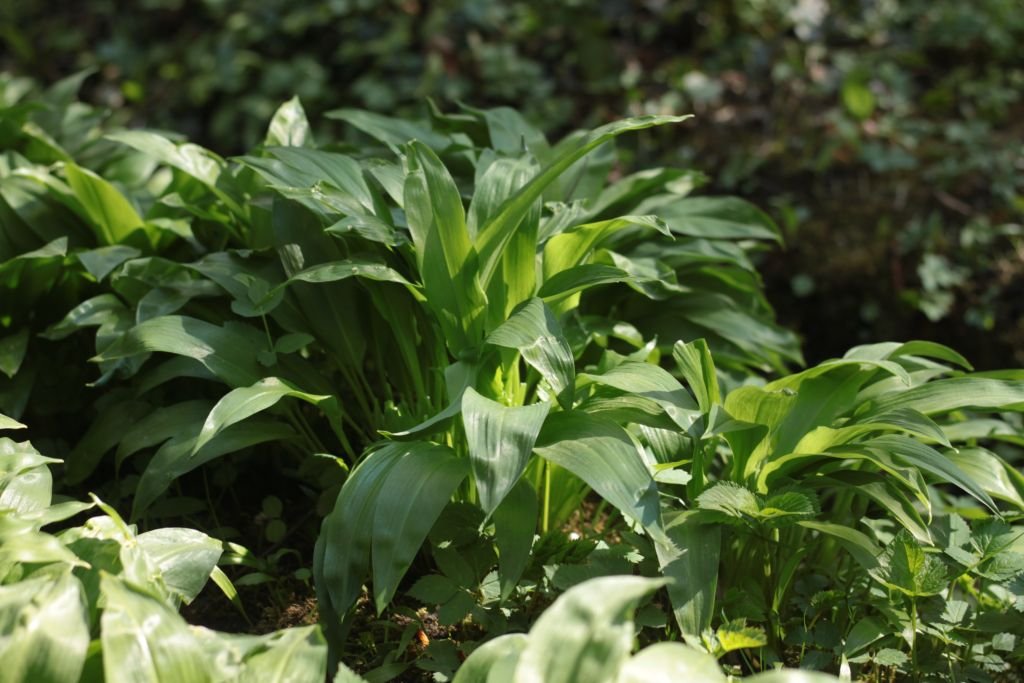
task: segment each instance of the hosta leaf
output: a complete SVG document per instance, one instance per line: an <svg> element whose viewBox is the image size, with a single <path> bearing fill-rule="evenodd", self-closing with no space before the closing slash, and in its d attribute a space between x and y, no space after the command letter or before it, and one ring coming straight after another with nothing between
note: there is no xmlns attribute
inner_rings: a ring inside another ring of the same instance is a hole
<svg viewBox="0 0 1024 683"><path fill-rule="evenodd" d="M418 140L435 150L442 151L450 145L450 139L428 127L408 120L390 117L367 111L348 108L328 111L325 116L330 119L341 119L392 148L397 148L413 140Z"/></svg>
<svg viewBox="0 0 1024 683"><path fill-rule="evenodd" d="M374 510L373 523L372 553L374 598L379 614L387 606L434 523L458 486L469 473L467 459L459 458L450 448L424 442L411 442L404 445L404 453L390 469Z"/></svg>
<svg viewBox="0 0 1024 683"><path fill-rule="evenodd" d="M616 683L678 683L684 681L699 681L703 683L726 683L727 679L720 669L716 659L711 655L683 644L670 642L663 642L649 646L628 660L619 672Z"/></svg>
<svg viewBox="0 0 1024 683"><path fill-rule="evenodd" d="M129 399L124 401L110 401L93 421L86 432L68 456L66 477L69 483L74 484L80 483L94 471L106 453L116 445L124 435L127 424L131 424L143 418L152 411L152 406L146 403Z"/></svg>
<svg viewBox="0 0 1024 683"><path fill-rule="evenodd" d="M515 683L575 683L579 681L606 681L627 661L633 642L633 614L640 600L664 585L664 581L631 576L614 576L590 580L568 590L545 611L530 630L526 646L520 654L513 679Z"/></svg>
<svg viewBox="0 0 1024 683"><path fill-rule="evenodd" d="M333 416L335 420L340 421L340 409L334 396L310 394L302 391L290 383L277 377L266 377L249 386L235 389L220 399L210 412L205 421L193 447L193 455L226 428L273 406L285 397L294 397L315 405L323 406L326 413Z"/></svg>
<svg viewBox="0 0 1024 683"><path fill-rule="evenodd" d="M101 591L105 606L101 621L101 633L105 679L111 681L129 681L133 683L160 683L166 681L185 681L200 683L211 680L209 667L200 644L184 620L176 612L154 597L107 574L101 576Z"/></svg>
<svg viewBox="0 0 1024 683"><path fill-rule="evenodd" d="M474 479L482 508L487 515L491 514L513 487L525 469L542 426L550 408L550 404L542 403L519 407L508 407L482 396L470 387L464 393L462 401L462 413Z"/></svg>
<svg viewBox="0 0 1024 683"><path fill-rule="evenodd" d="M701 634L711 626L718 581L719 560L721 552L721 527L713 524L702 524L698 517L691 512L684 512L666 520L667 542L655 542L661 573L674 581L667 586L676 621L684 637L690 642L699 643Z"/></svg>
<svg viewBox="0 0 1024 683"><path fill-rule="evenodd" d="M487 343L497 346L519 350L526 362L537 370L548 382L554 390L562 407L570 409L575 388L575 366L572 352L556 317L541 299L533 298L528 301L505 322L490 333Z"/></svg>
<svg viewBox="0 0 1024 683"><path fill-rule="evenodd" d="M115 464L119 467L127 458L143 449L158 445L185 432L194 433L198 426L203 424L214 404L206 400L194 400L164 406L134 421L122 434L115 456Z"/></svg>
<svg viewBox="0 0 1024 683"><path fill-rule="evenodd" d="M879 566L869 572L872 577L890 589L897 590L909 596L918 597L938 594L948 586L948 578L944 564L934 555L926 553L906 530L901 530L893 540L878 557Z"/></svg>
<svg viewBox="0 0 1024 683"><path fill-rule="evenodd" d="M226 324L222 327L200 320L184 316L165 316L141 322L117 341L92 359L99 362L131 357L148 352L166 352L195 359L231 386L242 387L251 385L262 376L262 369L256 358L262 347L252 335L245 332L246 328Z"/></svg>
<svg viewBox="0 0 1024 683"><path fill-rule="evenodd" d="M24 360L27 351L30 332L29 328L25 327L0 339L0 372L12 379L20 368Z"/></svg>
<svg viewBox="0 0 1024 683"><path fill-rule="evenodd" d="M552 413L543 427L535 451L545 459L575 474L606 500L627 516L639 522L656 538L664 536L661 525L657 487L636 446L622 427L612 422L593 417L581 412Z"/></svg>
<svg viewBox="0 0 1024 683"><path fill-rule="evenodd" d="M80 581L66 571L54 577L42 576L0 587L0 657L3 680L12 683L76 683L80 679L90 639L86 600Z"/></svg>
<svg viewBox="0 0 1024 683"><path fill-rule="evenodd" d="M456 672L453 683L506 683L512 681L511 671L529 641L527 634L515 633L500 636L486 642L474 650ZM507 677L500 677L496 674L507 666L509 673Z"/></svg>
<svg viewBox="0 0 1024 683"><path fill-rule="evenodd" d="M632 275L623 269L611 265L596 263L586 263L563 270L548 278L538 292L538 296L545 300L548 304L553 304L566 297L596 286L630 281L634 279Z"/></svg>
<svg viewBox="0 0 1024 683"><path fill-rule="evenodd" d="M271 157L242 157L238 160L258 172L273 188L285 196L297 200L315 213L332 215L373 213L374 207L373 195L364 177L359 163L350 157L327 151L294 147L270 147L265 150Z"/></svg>
<svg viewBox="0 0 1024 683"><path fill-rule="evenodd" d="M161 528L138 535L135 540L146 555L159 570L163 580L168 589L186 603L190 603L199 593L205 585L222 554L222 543L196 530L181 528Z"/></svg>
<svg viewBox="0 0 1024 683"><path fill-rule="evenodd" d="M843 356L846 358L883 360L908 356L919 356L948 361L967 370L973 369L970 363L960 354L948 347L937 343L926 341L912 341L904 343L886 342L854 347Z"/></svg>
<svg viewBox="0 0 1024 683"><path fill-rule="evenodd" d="M294 96L279 107L271 120L267 134L264 141L264 146L309 146L313 144L312 132L304 110L298 96Z"/></svg>
<svg viewBox="0 0 1024 683"><path fill-rule="evenodd" d="M529 563L537 523L539 508L536 492L526 480L520 479L494 511L495 539L499 555L498 574L502 601L506 600L511 594Z"/></svg>
<svg viewBox="0 0 1024 683"><path fill-rule="evenodd" d="M840 683L844 680L832 675L815 671L788 669L782 669L773 671L760 673L743 679L745 683Z"/></svg>
<svg viewBox="0 0 1024 683"><path fill-rule="evenodd" d="M141 256L141 252L133 247L121 244L114 245L83 251L76 252L75 255L86 270L98 281L103 281L113 270L126 261Z"/></svg>

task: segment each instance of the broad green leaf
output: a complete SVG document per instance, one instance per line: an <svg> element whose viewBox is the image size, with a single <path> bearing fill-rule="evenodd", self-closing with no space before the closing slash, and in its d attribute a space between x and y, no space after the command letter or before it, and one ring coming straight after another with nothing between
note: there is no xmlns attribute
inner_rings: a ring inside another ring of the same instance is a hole
<svg viewBox="0 0 1024 683"><path fill-rule="evenodd" d="M200 320L184 316L164 316L142 322L92 359L99 362L131 357L150 352L165 352L192 358L198 361L232 387L250 386L262 376L262 369L257 360L258 353L262 350L257 336L249 333L247 328L230 324L219 326Z"/></svg>
<svg viewBox="0 0 1024 683"><path fill-rule="evenodd" d="M946 451L943 455L970 480L992 497L1009 502L1024 511L1024 475L998 455L984 448L973 447Z"/></svg>
<svg viewBox="0 0 1024 683"><path fill-rule="evenodd" d="M133 247L121 244L115 244L110 246L101 247L85 251L76 252L75 255L83 266L98 282L102 282L112 271L125 262L131 259L137 258L143 254Z"/></svg>
<svg viewBox="0 0 1024 683"><path fill-rule="evenodd" d="M542 430L535 451L545 459L575 474L606 500L627 516L639 522L657 539L664 536L661 523L657 487L636 446L622 427L612 422L594 417L581 412L551 413Z"/></svg>
<svg viewBox="0 0 1024 683"><path fill-rule="evenodd" d="M211 402L203 399L162 406L139 419L134 420L130 426L122 432L115 456L115 463L119 468L124 460L143 449L158 445L185 432L194 433L205 420L213 406Z"/></svg>
<svg viewBox="0 0 1024 683"><path fill-rule="evenodd" d="M829 674L814 671L790 669L782 669L768 672L764 672L742 679L746 683L842 683L842 679Z"/></svg>
<svg viewBox="0 0 1024 683"><path fill-rule="evenodd" d="M553 389L561 406L565 409L571 408L575 387L575 365L572 352L556 317L541 299L533 298L528 301L506 321L490 333L486 341L492 345L519 350L526 362L537 370Z"/></svg>
<svg viewBox="0 0 1024 683"><path fill-rule="evenodd" d="M857 417L863 419L898 408L911 408L927 415L931 415L966 408L1024 410L1024 380L1005 380L965 376L937 380L902 391L894 392L878 397L861 407Z"/></svg>
<svg viewBox="0 0 1024 683"><path fill-rule="evenodd" d="M989 495L977 482L941 453L927 445L902 435L878 436L865 444L870 448L875 448L891 454L902 461L934 475L944 482L954 484L988 507L991 511L997 511L997 507Z"/></svg>
<svg viewBox="0 0 1024 683"><path fill-rule="evenodd" d="M124 435L126 430L126 424L130 425L143 418L152 411L152 406L143 402L129 399L122 401L110 401L92 422L86 432L68 455L66 477L69 483L76 484L85 480L97 467L105 454L115 447Z"/></svg>
<svg viewBox="0 0 1024 683"><path fill-rule="evenodd" d="M683 386L670 373L656 365L644 362L627 360L600 374L591 373L581 374L579 379L586 380L655 401L681 429L687 430L699 416L697 404Z"/></svg>
<svg viewBox="0 0 1024 683"><path fill-rule="evenodd" d="M290 147L270 147L265 150L271 157L246 156L237 159L258 173L278 192L284 196L299 202L319 215L326 214L330 216L372 214L375 209L373 194L364 177L359 163L350 157L328 151Z"/></svg>
<svg viewBox="0 0 1024 683"><path fill-rule="evenodd" d="M0 339L0 372L12 379L20 368L27 353L30 331L28 327L23 327L17 331Z"/></svg>
<svg viewBox="0 0 1024 683"><path fill-rule="evenodd" d="M696 237L715 239L755 239L781 242L781 236L777 227L768 215L747 201L734 197L687 197L658 208L657 212L666 222L674 233Z"/></svg>
<svg viewBox="0 0 1024 683"><path fill-rule="evenodd" d="M400 582L420 549L435 521L459 485L469 473L468 463L447 447L423 442L411 442L403 445L404 453L389 470L374 510L372 546L373 590L377 610L380 614L390 602Z"/></svg>
<svg viewBox="0 0 1024 683"><path fill-rule="evenodd" d="M682 376L686 381L697 400L698 405L702 413L709 413L713 405L721 403L721 396L714 362L709 349L705 340L699 339L688 344L678 340L673 347L673 357Z"/></svg>
<svg viewBox="0 0 1024 683"><path fill-rule="evenodd" d="M546 279L538 294L545 302L553 305L566 297L596 286L607 284L626 282L633 280L633 276L623 269L610 265L598 263L586 263L563 270Z"/></svg>
<svg viewBox="0 0 1024 683"><path fill-rule="evenodd" d="M683 512L667 519L666 526L667 541L656 541L655 545L661 573L674 581L667 586L676 621L685 639L699 645L701 634L710 627L713 615L721 550L721 527L713 524L701 524L699 518L691 512Z"/></svg>
<svg viewBox="0 0 1024 683"><path fill-rule="evenodd" d="M0 510L12 510L22 519L33 513L46 511L51 505L52 493L52 477L48 465L59 463L59 460L44 457L28 442L15 442L7 438L0 438Z"/></svg>
<svg viewBox="0 0 1024 683"><path fill-rule="evenodd" d="M86 599L81 583L69 571L53 576L38 576L0 587L0 659L3 663L1 677L8 683L75 683L80 680L90 638Z"/></svg>
<svg viewBox="0 0 1024 683"><path fill-rule="evenodd" d="M212 152L192 143L175 143L165 137L149 131L134 130L109 133L106 138L127 145L161 162L179 170L196 179L210 188L212 192L234 212L242 215L246 213L239 202L234 181L227 169L227 165L223 159Z"/></svg>
<svg viewBox="0 0 1024 683"><path fill-rule="evenodd" d="M101 637L103 648L103 667L106 680L134 683L161 683L167 681L210 682L209 666L200 644L184 620L178 614L156 598L105 573L101 577L101 593L105 604L101 621Z"/></svg>
<svg viewBox="0 0 1024 683"><path fill-rule="evenodd" d="M529 563L539 514L537 495L531 484L524 479L520 479L494 511L495 539L499 556L498 573L502 600L506 600L511 594Z"/></svg>
<svg viewBox="0 0 1024 683"><path fill-rule="evenodd" d="M551 406L547 403L539 403L528 406L514 407L505 406L480 395L470 386L462 396L462 414L473 475L481 506L486 514L490 515L514 486L526 467L538 435Z"/></svg>
<svg viewBox="0 0 1024 683"><path fill-rule="evenodd" d="M948 347L937 343L926 341L911 341L906 343L886 342L854 347L845 354L843 358L884 360L909 356L918 356L947 361L968 370L974 369L965 357Z"/></svg>
<svg viewBox="0 0 1024 683"><path fill-rule="evenodd" d="M556 158L508 200L494 218L480 230L475 241L476 250L481 259L480 280L486 289L497 269L506 245L546 188L577 161L606 142L623 133L669 123L684 121L687 116L645 116L626 119L603 126L590 132L571 150Z"/></svg>
<svg viewBox="0 0 1024 683"><path fill-rule="evenodd" d="M168 589L187 604L194 600L205 585L222 554L222 543L196 530L181 528L161 528L143 533L136 537L136 541L141 549L159 570Z"/></svg>
<svg viewBox="0 0 1024 683"><path fill-rule="evenodd" d="M418 266L427 298L427 304L438 318L450 347L456 355L477 345L482 337L486 298L478 274L477 254L469 238L461 196L453 179L438 157L424 144L415 141L408 146L409 171L404 184L404 203L410 230L415 247Z"/></svg>
<svg viewBox="0 0 1024 683"><path fill-rule="evenodd" d="M351 472L339 494L332 512L324 519L317 543L317 556L314 562L314 574L318 591L325 608L329 607L336 616L343 616L356 601L362 591L362 584L370 564L374 519L378 498L388 474L410 446L392 442L377 451L373 451Z"/></svg>
<svg viewBox="0 0 1024 683"><path fill-rule="evenodd" d="M639 601L664 585L666 581L630 576L613 576L594 579L575 586L564 593L544 612L531 629L515 670L514 683L569 683L610 680L627 660L632 646L634 633L633 614Z"/></svg>
<svg viewBox="0 0 1024 683"><path fill-rule="evenodd" d="M216 458L259 444L294 437L294 432L288 425L255 417L244 423L229 426L215 436L204 446L193 453L196 432L186 433L167 442L159 449L147 465L136 487L132 510L133 519L142 515L157 498L178 478Z"/></svg>
<svg viewBox="0 0 1024 683"><path fill-rule="evenodd" d="M726 683L727 679L720 669L716 659L709 654L680 643L664 642L649 646L628 660L619 672L616 683L679 683L685 681L691 681L705 683Z"/></svg>
<svg viewBox="0 0 1024 683"><path fill-rule="evenodd" d="M94 326L101 326L115 323L119 318L129 316L128 310L116 295L107 293L87 299L76 306L60 321L47 328L40 336L46 339L59 340L64 338L85 327Z"/></svg>
<svg viewBox="0 0 1024 683"><path fill-rule="evenodd" d="M258 636L220 633L202 628L193 628L192 632L205 652L214 679L220 681L243 681L255 683L278 683L308 681L324 682L327 675L327 648L318 626L298 626Z"/></svg>
<svg viewBox="0 0 1024 683"><path fill-rule="evenodd" d="M938 594L947 588L949 581L944 564L934 555L928 554L905 529L901 531L878 557L879 566L869 572L872 577L890 589L897 590L911 597L919 597Z"/></svg>
<svg viewBox="0 0 1024 683"><path fill-rule="evenodd" d="M511 683L511 675L506 678L499 678L494 674L503 666L503 662L510 661L512 668L529 641L528 635L520 633L512 633L499 636L486 642L474 650L456 671L453 683Z"/></svg>
<svg viewBox="0 0 1024 683"><path fill-rule="evenodd" d="M871 433L899 431L950 446L943 429L926 416L912 409L897 409L885 414L875 416L866 422L860 422L855 418L838 428L819 427L806 434L794 448L794 452L820 452L831 447L855 441L861 437Z"/></svg>
<svg viewBox="0 0 1024 683"><path fill-rule="evenodd" d="M294 96L279 107L272 118L264 143L265 146L309 146L313 144L313 138L310 126L298 96Z"/></svg>
<svg viewBox="0 0 1024 683"><path fill-rule="evenodd" d="M146 232L143 219L124 195L105 180L93 172L69 162L64 166L68 182L86 213L86 217L103 245L114 245L125 242L136 231ZM148 239L152 240L154 235L147 235Z"/></svg>
<svg viewBox="0 0 1024 683"><path fill-rule="evenodd" d="M212 440L215 436L226 428L275 405L286 396L300 399L313 405L322 406L328 415L333 415L336 421L340 421L340 409L334 396L310 394L299 389L289 382L276 377L266 377L247 387L241 387L233 390L221 398L209 413L191 451L195 453Z"/></svg>

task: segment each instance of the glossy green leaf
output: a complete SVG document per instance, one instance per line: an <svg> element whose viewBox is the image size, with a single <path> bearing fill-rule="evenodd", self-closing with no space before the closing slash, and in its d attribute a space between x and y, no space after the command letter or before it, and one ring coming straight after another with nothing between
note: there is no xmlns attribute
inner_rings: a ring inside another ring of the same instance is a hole
<svg viewBox="0 0 1024 683"><path fill-rule="evenodd" d="M688 429L698 417L698 406L688 392L670 373L654 364L637 361L625 361L601 374L589 373L580 375L581 380L586 380L655 401L682 430Z"/></svg>
<svg viewBox="0 0 1024 683"><path fill-rule="evenodd" d="M777 227L768 215L747 201L734 197L686 197L659 208L658 213L666 222L674 233L696 237L702 237L714 239L750 239L769 240L781 242L781 236Z"/></svg>
<svg viewBox="0 0 1024 683"><path fill-rule="evenodd" d="M456 672L453 683L504 683L511 681L511 676L499 678L499 672L506 667L512 669L529 641L527 634L515 633L500 636L486 642L474 650Z"/></svg>
<svg viewBox="0 0 1024 683"><path fill-rule="evenodd" d="M508 599L529 563L538 519L539 507L537 495L531 484L524 479L520 479L494 511L495 540L499 556L498 575L502 600Z"/></svg>
<svg viewBox="0 0 1024 683"><path fill-rule="evenodd" d="M0 414L0 430L8 430L25 429L26 425L5 415Z"/></svg>
<svg viewBox="0 0 1024 683"><path fill-rule="evenodd" d="M694 394L701 411L706 414L710 412L712 406L721 403L721 396L714 362L709 348L705 340L699 339L688 344L678 340L673 347L673 357L682 376Z"/></svg>
<svg viewBox="0 0 1024 683"><path fill-rule="evenodd" d="M843 525L826 522L821 522L810 520L798 521L799 526L814 530L836 539L864 569L869 570L876 568L878 564L877 556L881 553L881 549L866 535L857 530Z"/></svg>
<svg viewBox="0 0 1024 683"><path fill-rule="evenodd" d="M81 676L90 639L86 598L80 582L69 571L53 576L37 576L9 585L0 586L0 657L3 681L11 683L76 683Z"/></svg>
<svg viewBox="0 0 1024 683"><path fill-rule="evenodd" d="M299 147L313 145L313 139L312 132L304 110L297 95L281 105L274 114L264 141L264 146L294 146Z"/></svg>
<svg viewBox="0 0 1024 683"><path fill-rule="evenodd" d="M541 432L535 451L545 459L575 474L606 500L627 516L641 523L656 538L665 536L661 524L657 487L636 446L622 427L612 422L594 417L581 412L551 413Z"/></svg>
<svg viewBox="0 0 1024 683"><path fill-rule="evenodd" d="M262 369L257 360L257 356L261 349L258 335L254 336L247 332L247 328L230 324L219 326L200 320L184 316L163 316L142 322L91 360L100 362L130 357L151 352L162 352L180 355L197 360L217 376L233 387L250 386L262 376Z"/></svg>
<svg viewBox="0 0 1024 683"><path fill-rule="evenodd" d="M480 279L486 289L496 271L505 247L520 224L531 210L536 200L541 197L546 188L577 161L606 142L623 133L686 120L687 116L643 116L614 122L596 129L583 137L573 148L551 162L513 196L507 200L495 217L481 229L475 241L475 247L481 258Z"/></svg>
<svg viewBox="0 0 1024 683"><path fill-rule="evenodd" d="M103 245L115 245L123 242L137 231L146 232L143 219L128 200L115 187L93 172L71 163L66 163L65 170L69 184L80 202L90 223Z"/></svg>
<svg viewBox="0 0 1024 683"><path fill-rule="evenodd" d="M262 635L240 635L220 633L201 628L192 630L210 663L212 677L219 681L251 681L255 683L279 683L307 681L323 682L327 675L327 649L322 635L318 626L297 626Z"/></svg>
<svg viewBox="0 0 1024 683"><path fill-rule="evenodd" d="M329 608L338 617L343 616L356 601L360 594L363 581L369 568L376 506L387 475L407 450L407 444L393 442L367 455L348 477L339 494L332 512L324 519L318 540L314 571L318 594L322 596L323 609Z"/></svg>
<svg viewBox="0 0 1024 683"><path fill-rule="evenodd" d="M101 627L104 672L107 681L124 681L132 683L160 683L166 681L186 681L200 683L211 680L209 668L201 646L183 619L166 605L149 594L105 573L101 578L101 588L104 604Z"/></svg>
<svg viewBox="0 0 1024 683"><path fill-rule="evenodd" d="M639 601L663 585L664 581L631 576L611 576L591 580L567 590L544 612L531 629L526 646L520 654L514 677L514 683L570 683L610 680L627 660L633 643L633 614Z"/></svg>
<svg viewBox="0 0 1024 683"><path fill-rule="evenodd" d="M563 334L561 326L551 310L537 297L527 302L506 321L489 334L487 343L497 346L519 350L526 362L538 371L551 386L563 408L571 408L575 385L575 365L572 352Z"/></svg>
<svg viewBox="0 0 1024 683"><path fill-rule="evenodd" d="M539 403L528 406L514 407L505 406L481 395L470 387L464 393L462 401L462 412L473 475L481 506L486 514L491 514L517 482L526 467L538 435L551 406L546 403Z"/></svg>
<svg viewBox="0 0 1024 683"><path fill-rule="evenodd" d="M986 449L977 447L945 451L944 456L970 480L992 497L1011 503L1019 509L1024 510L1024 475L998 455Z"/></svg>
<svg viewBox="0 0 1024 683"><path fill-rule="evenodd" d="M858 414L861 419L900 408L910 408L929 415L965 408L994 409L1024 409L1024 380L1006 380L964 376L933 381L905 390L884 395L869 402Z"/></svg>
<svg viewBox="0 0 1024 683"><path fill-rule="evenodd" d="M399 583L419 551L431 528L457 488L469 473L469 466L465 458L460 458L448 447L423 442L404 443L404 453L390 469L374 510L372 548L373 580L373 593L378 613L382 612L394 595Z"/></svg>
<svg viewBox="0 0 1024 683"><path fill-rule="evenodd" d="M226 428L275 405L284 397L294 397L314 405L326 405L325 411L340 420L340 410L337 405L337 399L329 395L315 395L302 391L289 382L276 377L265 377L250 386L234 389L220 399L210 412L205 421L193 447L193 453L198 451Z"/></svg>
<svg viewBox="0 0 1024 683"><path fill-rule="evenodd" d="M160 528L140 534L135 538L138 545L159 570L164 582L169 590L187 604L194 600L205 585L222 554L222 543L196 530L181 528Z"/></svg>
<svg viewBox="0 0 1024 683"><path fill-rule="evenodd" d="M711 626L717 589L721 548L721 528L714 524L702 524L699 517L690 512L676 514L666 519L666 531L667 541L656 541L655 545L661 573L674 581L667 586L675 618L683 635L689 642L700 643L700 635Z"/></svg>
<svg viewBox="0 0 1024 683"><path fill-rule="evenodd" d="M27 353L30 331L27 326L17 331L0 339L0 372L12 379L20 368Z"/></svg>

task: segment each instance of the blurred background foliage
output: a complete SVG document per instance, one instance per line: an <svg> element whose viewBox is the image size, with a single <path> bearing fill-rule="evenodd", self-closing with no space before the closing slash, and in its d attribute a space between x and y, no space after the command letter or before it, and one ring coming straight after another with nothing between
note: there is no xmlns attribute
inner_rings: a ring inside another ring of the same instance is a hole
<svg viewBox="0 0 1024 683"><path fill-rule="evenodd" d="M428 97L444 110L459 100L478 106L512 105L547 132L557 134L632 114L696 112L692 124L637 137L624 157L638 164L695 165L711 172L714 190L742 194L769 210L785 229L788 246L760 264L780 318L803 335L809 362L840 354L851 345L872 339L931 338L962 349L981 369L1024 363L1024 33L1024 11L1019 0L585 0L512 1L478 0L91 0L87 4L2 1L0 5L0 68L16 76L3 81L0 105L10 106L31 83L50 83L82 69L94 69L81 95L125 124L173 130L224 154L238 153L261 140L265 123L281 102L297 93L314 122L338 106L362 107L392 114L429 113Z"/></svg>

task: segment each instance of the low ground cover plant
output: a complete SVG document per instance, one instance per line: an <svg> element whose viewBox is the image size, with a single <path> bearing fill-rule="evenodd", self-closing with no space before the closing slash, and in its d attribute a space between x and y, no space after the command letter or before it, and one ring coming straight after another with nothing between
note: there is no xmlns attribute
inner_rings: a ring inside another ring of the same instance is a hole
<svg viewBox="0 0 1024 683"><path fill-rule="evenodd" d="M83 616L52 680L123 676L116 659L146 622L168 629L151 662L128 655L138 680L159 680L177 666L186 680L324 680L658 680L657 676L813 680L774 669L797 666L846 678L996 680L1019 672L1024 541L1021 536L1024 370L977 373L954 349L924 341L866 345L804 370L796 337L775 324L754 263L758 252L780 240L772 219L742 199L696 195L705 178L697 171L661 168L625 173L616 160L614 139L678 123L682 117L649 116L619 121L551 143L512 109L437 111L421 122L345 109L327 115L360 132L360 145L317 143L297 98L278 109L262 145L232 160L162 132L108 128L101 113L74 102L75 78L0 110L6 150L0 167L1 429L29 428L33 444L4 440L2 587L9 596L0 649L22 663L18 681L42 671L26 614ZM184 602L218 599L251 611L239 589L258 586L283 603L292 589L315 591L318 623L256 636L229 636L187 625L176 609ZM52 502L52 466L62 492L94 503ZM28 608L26 582L48 591ZM550 632L575 619L560 641ZM202 531L164 525L180 519Z"/></svg>

